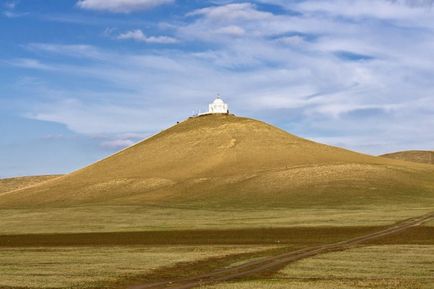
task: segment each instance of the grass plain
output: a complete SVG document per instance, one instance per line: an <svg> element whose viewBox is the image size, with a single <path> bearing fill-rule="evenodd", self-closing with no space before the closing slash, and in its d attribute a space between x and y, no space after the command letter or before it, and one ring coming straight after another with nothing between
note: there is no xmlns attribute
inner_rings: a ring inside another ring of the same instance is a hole
<svg viewBox="0 0 434 289"><path fill-rule="evenodd" d="M0 288L125 288L132 284L182 278L204 273L221 268L229 267L280 252L292 251L306 247L332 243L379 230L380 228L357 227L353 228L344 227L340 228L293 228L288 231L269 232L260 230L248 232L243 231L227 232L196 232L196 235L172 233L162 237L152 233L147 237L154 240L153 244L146 244L146 238L139 237L139 243L133 244L128 236L122 244L101 244L97 238L86 238L89 242L84 246L76 246L81 243L70 236L65 237L71 243L67 246L53 246L49 243L42 246L38 243L38 235L23 236L31 240L24 244L13 242L11 246L5 246L0 240ZM279 271L257 276L254 281L217 285L223 288L290 288L327 288L333 285L337 288L385 288L402 289L401 285L418 285L409 288L430 288L422 286L426 275L432 272L432 262L434 246L433 227L416 227L407 232L402 232L390 238L386 237L371 241L369 247L352 250L345 252L331 253L298 262ZM419 270L419 278L407 278ZM64 239L54 235L52 239L58 241ZM223 241L225 234L231 238ZM274 242L276 236L281 242ZM372 261L372 267L366 266ZM200 241L195 240L200 235ZM376 277L368 274L377 274ZM167 245L154 245L158 243Z"/></svg>
<svg viewBox="0 0 434 289"><path fill-rule="evenodd" d="M202 287L208 289L242 289L246 288L271 289L295 288L300 289L356 289L360 288L379 289L431 289L434 282L433 266L434 262L434 245L384 245L358 248L347 251L330 253L302 260L289 265L267 280L253 280L238 282L228 282L224 284Z"/></svg>
<svg viewBox="0 0 434 289"><path fill-rule="evenodd" d="M268 250L274 246L232 246L123 246L119 247L113 246L108 247L100 246L85 247L27 248L0 248L0 288L6 287L17 288L99 288L110 287L121 280L144 274L161 267L170 266L182 262L191 262L216 257L222 257L230 255Z"/></svg>
<svg viewBox="0 0 434 289"><path fill-rule="evenodd" d="M348 208L333 208L315 207L305 208L243 209L218 209L184 208L153 206L88 206L61 208L38 208L0 209L0 234L53 233L96 232L151 231L214 229L269 228L343 226L379 226L388 225L397 221L424 214L432 210L429 205L414 207L409 206L405 207L384 204L384 206L371 206Z"/></svg>
<svg viewBox="0 0 434 289"><path fill-rule="evenodd" d="M347 251L330 253L299 261L286 267L285 269L280 271L284 278L313 278L317 279L334 278L350 278L373 279L395 279L399 278L410 279L420 279L425 282L428 281L434 284L433 263L434 265L434 246L428 245L386 245L382 246L371 246L349 250Z"/></svg>
<svg viewBox="0 0 434 289"><path fill-rule="evenodd" d="M416 280L403 280L398 278L394 279L379 279L375 280L361 279L348 279L340 280L342 279L322 280L293 280L277 278L269 278L267 279L251 281L233 282L223 283L219 285L211 286L204 286L199 288L204 289L249 289L253 288L258 289L432 289L431 284L426 282L422 283Z"/></svg>

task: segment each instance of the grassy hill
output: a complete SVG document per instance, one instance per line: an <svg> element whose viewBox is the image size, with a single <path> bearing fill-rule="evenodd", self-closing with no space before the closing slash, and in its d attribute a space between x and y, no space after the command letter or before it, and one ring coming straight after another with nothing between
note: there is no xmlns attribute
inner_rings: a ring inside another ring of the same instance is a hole
<svg viewBox="0 0 434 289"><path fill-rule="evenodd" d="M404 151L392 153L381 155L381 157L383 157L400 160L408 161L413 162L430 164L434 164L434 151L412 150L408 151Z"/></svg>
<svg viewBox="0 0 434 289"><path fill-rule="evenodd" d="M227 115L210 115L189 119L114 155L73 173L55 178L19 178L0 181L0 256L1 288L123 288L152 281L166 281L171 278L181 279L266 258L278 253L345 240L384 229L385 225L432 211L434 204L434 166L365 155L305 140L259 121ZM433 227L415 228L407 234L390 236L385 244L427 246L423 248L398 247L399 252L410 252L404 261L420 259L421 254L429 254ZM386 246L376 250L351 253L348 258L339 254L337 262L367 256L343 277L356 278L357 269L366 273L365 260L380 260L391 259L387 252L397 253ZM391 267L396 273L389 283L404 282L401 277L405 272L414 273L405 266ZM340 278L330 279L327 288L341 288L342 282ZM255 280L252 284L240 284L241 288L268 288ZM278 288L286 288L292 284L287 279L276 282ZM305 284L323 288L324 282L316 280ZM236 288L239 283L227 283L221 288ZM312 267L311 274L322 274L321 268ZM374 271L370 276L382 279L385 275ZM419 284L433 283L423 276Z"/></svg>
<svg viewBox="0 0 434 289"><path fill-rule="evenodd" d="M35 186L0 194L0 207L95 205L145 205L211 208L258 208L271 207L296 208L314 206L359 206L369 204L387 204L405 205L424 202L434 204L434 167L426 165L370 156L305 140L272 126L256 120L228 115L209 115L189 119L112 156L80 170Z"/></svg>
<svg viewBox="0 0 434 289"><path fill-rule="evenodd" d="M53 179L60 176L61 175L46 175L42 176L30 176L20 177L10 178L0 179L0 194L10 191L20 189L27 187L32 186L39 183Z"/></svg>

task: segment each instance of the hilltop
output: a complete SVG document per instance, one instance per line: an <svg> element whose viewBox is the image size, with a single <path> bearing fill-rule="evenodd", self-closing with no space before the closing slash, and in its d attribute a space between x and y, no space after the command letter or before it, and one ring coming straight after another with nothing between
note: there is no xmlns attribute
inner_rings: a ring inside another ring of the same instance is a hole
<svg viewBox="0 0 434 289"><path fill-rule="evenodd" d="M434 199L434 166L412 164L396 160L370 156L310 141L290 134L275 127L257 120L229 115L217 114L190 118L160 133L103 160L70 174L31 187L0 194L0 206L66 206L87 204L188 206L213 207L277 207L341 206L390 203L402 204Z"/></svg>
<svg viewBox="0 0 434 289"><path fill-rule="evenodd" d="M434 164L434 151L412 150L408 150L410 151L403 151L381 155L381 157L383 157L407 161L419 163Z"/></svg>

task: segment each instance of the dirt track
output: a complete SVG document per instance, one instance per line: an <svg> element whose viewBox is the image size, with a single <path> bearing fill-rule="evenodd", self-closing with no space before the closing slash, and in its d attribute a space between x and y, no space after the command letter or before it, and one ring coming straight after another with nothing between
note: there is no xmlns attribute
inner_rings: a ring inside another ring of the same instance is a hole
<svg viewBox="0 0 434 289"><path fill-rule="evenodd" d="M279 268L287 264L309 257L329 252L340 251L352 248L364 242L386 236L403 231L412 227L418 226L434 218L434 213L430 213L425 215L405 220L394 225L386 229L373 233L343 241L330 244L312 247L307 248L291 252L273 256L245 263L241 265L229 268L219 270L206 274L178 280L170 280L156 283L136 285L128 287L128 289L160 289L164 288L171 289L184 289L197 287L203 285L211 284L224 281L227 281L260 273Z"/></svg>

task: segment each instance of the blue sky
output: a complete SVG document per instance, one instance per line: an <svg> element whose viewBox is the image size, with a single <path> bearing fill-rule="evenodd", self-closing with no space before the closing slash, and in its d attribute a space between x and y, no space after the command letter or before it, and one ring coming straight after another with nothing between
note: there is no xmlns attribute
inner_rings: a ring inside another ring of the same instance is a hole
<svg viewBox="0 0 434 289"><path fill-rule="evenodd" d="M245 1L122 0L0 0L0 177L68 172L88 164L166 128L200 110L204 111L215 95L219 92L235 114L264 120L297 135L325 143L373 154L409 149L434 149L434 11L429 0L329 0L268 0Z"/></svg>

